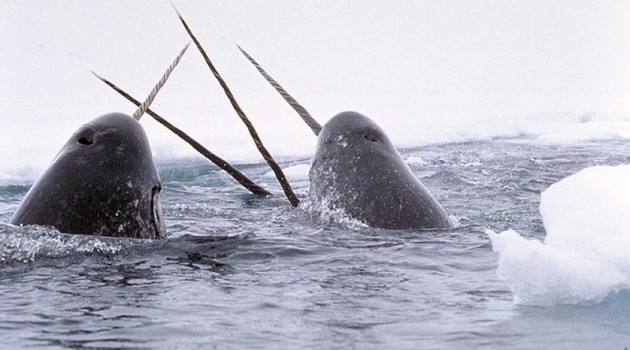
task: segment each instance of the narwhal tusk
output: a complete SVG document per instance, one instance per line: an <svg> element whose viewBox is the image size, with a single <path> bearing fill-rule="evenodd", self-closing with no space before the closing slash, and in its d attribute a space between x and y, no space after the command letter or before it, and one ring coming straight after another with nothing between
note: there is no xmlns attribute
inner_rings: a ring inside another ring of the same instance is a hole
<svg viewBox="0 0 630 350"><path fill-rule="evenodd" d="M173 62L167 69L159 81L154 87L147 98L141 103L133 114L134 119L138 120L142 117L149 107L157 95L159 91L164 85L168 79L171 73L178 64L180 60L186 51L190 44L189 42L180 52Z"/></svg>
<svg viewBox="0 0 630 350"><path fill-rule="evenodd" d="M198 40L194 35L180 13L174 7L181 22L189 35L197 47L214 76L218 81L236 113L247 128L257 148L274 173L284 192L289 201L294 207L298 206L300 201L293 191L281 168L263 144L258 134L253 125L240 106L234 97L231 91L208 56Z"/></svg>
<svg viewBox="0 0 630 350"><path fill-rule="evenodd" d="M248 190L257 195L270 196L271 193L251 180L228 162L208 150L184 132L170 123L162 117L147 107L146 113L153 117L158 122L174 133L185 141L209 160L232 176L237 181ZM114 84L106 79L92 72L94 75L110 87L137 106L141 106L141 103Z"/></svg>
<svg viewBox="0 0 630 350"><path fill-rule="evenodd" d="M282 86L265 71L259 63L244 50L241 46L237 45L238 48L241 52L255 67L260 73L298 114L311 129L317 137L322 129L322 127L301 104L294 99Z"/></svg>

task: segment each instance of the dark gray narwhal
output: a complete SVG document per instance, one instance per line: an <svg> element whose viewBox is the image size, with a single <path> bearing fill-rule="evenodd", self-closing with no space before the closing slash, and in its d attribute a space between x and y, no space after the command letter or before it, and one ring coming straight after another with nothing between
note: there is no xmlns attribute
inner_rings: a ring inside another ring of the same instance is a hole
<svg viewBox="0 0 630 350"><path fill-rule="evenodd" d="M357 112L342 112L331 118L323 127L245 51L239 47L241 51L265 78L298 113L319 138L309 174L310 183L309 198L313 205L334 210L341 210L347 215L372 227L391 229L440 229L451 228L452 224L443 208L420 181L415 176L385 133L377 124L367 117Z"/></svg>
<svg viewBox="0 0 630 350"><path fill-rule="evenodd" d="M161 183L152 155L148 140L139 120L186 50L187 46L181 52L146 100L132 117L121 113L112 113L101 116L83 125L71 136L42 176L33 184L9 222L15 225L35 225L52 226L64 233L154 239L164 238L166 234L162 217L159 198Z"/></svg>
<svg viewBox="0 0 630 350"><path fill-rule="evenodd" d="M128 115L120 113L111 113L99 117L85 124L74 133L59 152L47 170L33 185L10 220L10 224L52 226L65 233L154 239L166 237L161 215L159 196L161 185L146 135L140 123Z"/></svg>

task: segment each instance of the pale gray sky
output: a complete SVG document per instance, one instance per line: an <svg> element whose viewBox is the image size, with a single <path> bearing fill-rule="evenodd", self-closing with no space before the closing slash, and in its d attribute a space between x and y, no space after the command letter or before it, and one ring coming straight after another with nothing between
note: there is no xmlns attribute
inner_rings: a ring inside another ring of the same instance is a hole
<svg viewBox="0 0 630 350"><path fill-rule="evenodd" d="M441 123L475 123L473 116L522 114L544 112L630 111L630 1L582 1L373 1L288 1L174 1L261 132L276 154L309 154L315 141L310 132L240 54L234 44L241 44L322 123L341 110L356 110L369 116L406 143L423 143L426 126L439 127ZM11 158L29 159L37 154L48 161L73 131L85 121L111 111L133 112L133 107L90 75L91 69L115 82L142 100L177 53L189 40L168 1L5 1L0 1L0 123L2 132L0 164ZM154 104L156 110L218 152L245 159L256 151L195 49L191 48ZM187 148L150 120L142 120L155 148Z"/></svg>

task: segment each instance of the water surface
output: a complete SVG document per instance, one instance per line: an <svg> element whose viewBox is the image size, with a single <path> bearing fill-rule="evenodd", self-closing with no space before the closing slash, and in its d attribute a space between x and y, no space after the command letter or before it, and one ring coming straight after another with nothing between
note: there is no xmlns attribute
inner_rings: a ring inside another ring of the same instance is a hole
<svg viewBox="0 0 630 350"><path fill-rule="evenodd" d="M552 184L590 165L630 163L630 145L622 141L581 142L568 145L543 145L522 138L435 144L401 151L415 173L457 223L456 229L441 231L371 229L350 220L331 222L290 207L264 162L238 166L277 195L263 199L249 194L230 178L200 158L157 161L163 183L162 203L169 239L154 241L66 235L49 228L0 226L0 331L4 348L194 348L263 349L279 348L398 349L508 348L525 349L623 349L630 346L630 291L613 292L601 302L543 306L515 304L509 285L497 277L498 258L484 230L502 231L512 228L528 238L544 240L545 232L538 209L540 193ZM29 187L15 183L0 186L0 222L7 222ZM310 159L283 159L284 169L299 169L290 179L300 197L305 199L309 182L303 167Z"/></svg>

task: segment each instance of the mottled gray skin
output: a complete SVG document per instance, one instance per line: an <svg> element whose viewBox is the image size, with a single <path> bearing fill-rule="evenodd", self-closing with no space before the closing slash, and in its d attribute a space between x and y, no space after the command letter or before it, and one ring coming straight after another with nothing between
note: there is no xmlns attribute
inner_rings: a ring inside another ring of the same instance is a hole
<svg viewBox="0 0 630 350"><path fill-rule="evenodd" d="M54 227L65 233L137 238L154 239L165 237L165 230L161 218L159 199L161 185L146 135L140 123L126 114L112 113L98 117L79 128L70 138L57 155L48 169L33 185L12 217L10 223L17 225L27 225L34 224Z"/></svg>
<svg viewBox="0 0 630 350"><path fill-rule="evenodd" d="M309 196L312 203L319 203L330 209L341 209L350 217L361 221L372 227L391 229L400 229L417 228L423 229L452 227L450 220L441 206L415 176L381 128L367 117L355 112L343 112L338 114L325 124L319 135L317 148L309 174L310 182Z"/></svg>

